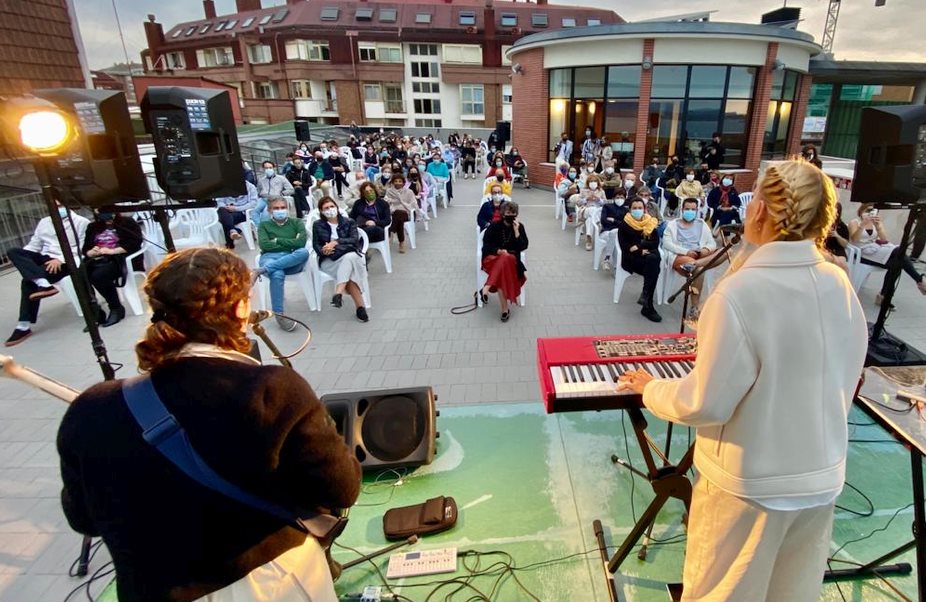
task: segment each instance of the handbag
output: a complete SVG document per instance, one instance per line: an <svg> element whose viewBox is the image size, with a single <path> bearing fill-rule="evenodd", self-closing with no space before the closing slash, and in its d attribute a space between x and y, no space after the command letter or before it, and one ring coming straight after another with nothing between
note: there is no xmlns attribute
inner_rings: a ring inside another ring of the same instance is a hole
<svg viewBox="0 0 926 602"><path fill-rule="evenodd" d="M439 496L428 500L424 503L391 509L386 512L383 518L383 526L385 537L389 540L400 540L414 535L418 536L441 532L449 529L456 523L458 516L458 507L453 497Z"/></svg>
<svg viewBox="0 0 926 602"><path fill-rule="evenodd" d="M216 473L193 448L184 429L164 405L157 393L148 374L133 378L124 380L122 384L123 395L130 412L141 428L144 439L185 474L203 486L247 506L276 517L305 533L316 538L326 551L346 527L347 517L309 511L298 514L276 503L244 490Z"/></svg>

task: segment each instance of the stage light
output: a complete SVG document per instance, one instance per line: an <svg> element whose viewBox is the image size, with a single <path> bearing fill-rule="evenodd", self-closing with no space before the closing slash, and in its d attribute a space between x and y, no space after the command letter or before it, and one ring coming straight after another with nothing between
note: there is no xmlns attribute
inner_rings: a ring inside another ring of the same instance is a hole
<svg viewBox="0 0 926 602"><path fill-rule="evenodd" d="M19 121L20 138L24 146L40 155L52 155L67 145L72 139L74 131L66 116L59 112L47 110L40 110L23 114Z"/></svg>

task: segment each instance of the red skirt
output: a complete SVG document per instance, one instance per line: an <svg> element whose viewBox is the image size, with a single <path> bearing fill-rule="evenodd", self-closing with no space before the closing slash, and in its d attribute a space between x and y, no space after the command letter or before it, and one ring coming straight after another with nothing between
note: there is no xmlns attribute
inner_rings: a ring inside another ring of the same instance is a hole
<svg viewBox="0 0 926 602"><path fill-rule="evenodd" d="M491 255L482 260L482 270L488 274L487 284L493 293L500 289L508 301L514 303L520 294L522 287L526 281L526 276L519 277L517 273L517 258L511 254Z"/></svg>

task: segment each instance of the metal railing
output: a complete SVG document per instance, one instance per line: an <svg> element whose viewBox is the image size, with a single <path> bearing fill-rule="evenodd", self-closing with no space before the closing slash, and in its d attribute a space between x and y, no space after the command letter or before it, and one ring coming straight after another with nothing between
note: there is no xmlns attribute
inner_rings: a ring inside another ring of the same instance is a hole
<svg viewBox="0 0 926 602"><path fill-rule="evenodd" d="M30 240L37 224L40 219L48 215L47 209L42 193L34 192L0 199L0 271L4 271L12 266L6 253L10 248L21 247Z"/></svg>

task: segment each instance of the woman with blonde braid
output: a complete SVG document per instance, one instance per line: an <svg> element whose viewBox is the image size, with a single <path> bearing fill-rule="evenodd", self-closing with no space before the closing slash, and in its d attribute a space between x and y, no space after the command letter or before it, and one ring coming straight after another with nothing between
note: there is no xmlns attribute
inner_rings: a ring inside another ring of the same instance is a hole
<svg viewBox="0 0 926 602"><path fill-rule="evenodd" d="M847 415L862 371L868 343L864 313L844 271L826 261L820 250L835 215L835 191L831 181L821 170L802 160L773 164L760 178L744 222L746 246L753 249L716 288L703 306L698 329L698 358L693 372L678 381L655 379L646 372L632 372L621 379L618 387L642 393L645 406L659 418L697 428L694 461L698 476L690 503L683 601L760 600L776 602L809 602L818 600L829 548L835 500L844 485L847 447Z"/></svg>
<svg viewBox="0 0 926 602"><path fill-rule="evenodd" d="M211 602L272 600L282 602L335 602L337 598L325 553L315 538L279 517L243 504L192 479L147 441L125 400L121 380L111 380L89 387L69 407L59 427L57 445L61 460L63 510L72 528L82 534L101 537L113 559L120 602L207 600ZM193 449L214 472L247 492L296 512L350 507L360 494L361 468L311 387L296 371L280 366L264 366L246 354L251 346L246 334L250 311L250 271L242 259L226 249L194 248L171 254L149 273L144 288L154 315L136 349L139 370L149 374L157 395L186 434Z"/></svg>

